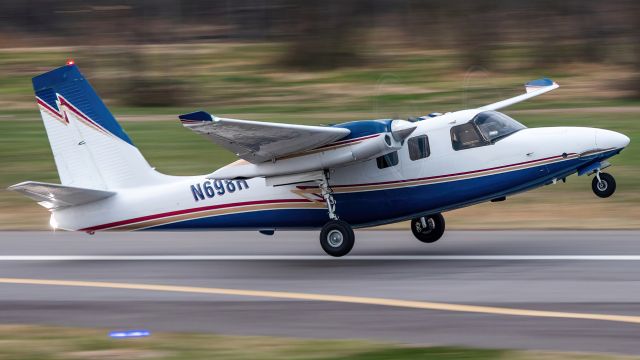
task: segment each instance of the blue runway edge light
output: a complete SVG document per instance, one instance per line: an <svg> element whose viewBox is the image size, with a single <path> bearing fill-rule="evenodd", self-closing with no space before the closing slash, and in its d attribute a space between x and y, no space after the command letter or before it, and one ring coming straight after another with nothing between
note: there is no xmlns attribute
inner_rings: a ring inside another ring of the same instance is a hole
<svg viewBox="0 0 640 360"><path fill-rule="evenodd" d="M130 338L145 337L150 336L151 332L147 330L129 330L125 331L113 331L108 334L112 338Z"/></svg>

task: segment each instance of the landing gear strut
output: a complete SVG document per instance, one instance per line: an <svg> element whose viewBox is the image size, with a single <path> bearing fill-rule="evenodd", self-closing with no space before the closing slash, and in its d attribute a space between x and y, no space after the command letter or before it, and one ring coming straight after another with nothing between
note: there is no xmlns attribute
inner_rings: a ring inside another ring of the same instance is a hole
<svg viewBox="0 0 640 360"><path fill-rule="evenodd" d="M426 243L433 243L441 238L445 230L445 221L443 216L439 213L435 214L413 219L411 222L411 229L414 236L420 241Z"/></svg>
<svg viewBox="0 0 640 360"><path fill-rule="evenodd" d="M320 235L320 242L323 249L327 254L336 257L344 256L350 252L354 244L355 236L352 228L347 222L340 220L335 212L336 208L336 203L333 197L333 192L328 182L328 172L324 170L322 179L319 183L320 190L327 206L328 214L330 220L323 226Z"/></svg>
<svg viewBox="0 0 640 360"><path fill-rule="evenodd" d="M606 198L610 196L615 192L616 188L616 183L614 178L612 175L598 171L592 181L592 189L596 196L603 198Z"/></svg>

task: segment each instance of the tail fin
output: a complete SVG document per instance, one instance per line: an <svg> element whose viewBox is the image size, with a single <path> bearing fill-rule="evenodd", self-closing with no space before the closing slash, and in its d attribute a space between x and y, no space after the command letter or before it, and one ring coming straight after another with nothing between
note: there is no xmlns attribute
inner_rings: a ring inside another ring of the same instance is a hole
<svg viewBox="0 0 640 360"><path fill-rule="evenodd" d="M61 183L70 186L97 189L113 189L141 185L149 182L156 174L81 73L76 65L71 64L53 70L33 78L33 86L54 157Z"/></svg>

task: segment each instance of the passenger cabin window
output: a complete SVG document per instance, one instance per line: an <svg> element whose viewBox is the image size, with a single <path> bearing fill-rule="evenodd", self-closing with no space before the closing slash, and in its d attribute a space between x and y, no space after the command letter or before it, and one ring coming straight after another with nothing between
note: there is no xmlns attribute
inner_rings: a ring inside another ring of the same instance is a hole
<svg viewBox="0 0 640 360"><path fill-rule="evenodd" d="M377 165L379 169L383 169L385 168L394 166L398 164L399 160L397 150L386 155L376 158Z"/></svg>
<svg viewBox="0 0 640 360"><path fill-rule="evenodd" d="M408 139L407 146L408 144L409 158L413 161L428 157L430 154L430 150L428 138L425 134Z"/></svg>
<svg viewBox="0 0 640 360"><path fill-rule="evenodd" d="M486 111L478 114L468 123L452 127L451 132L452 145L455 150L459 150L482 146L491 144L518 131L527 128L515 120L504 114L494 111Z"/></svg>

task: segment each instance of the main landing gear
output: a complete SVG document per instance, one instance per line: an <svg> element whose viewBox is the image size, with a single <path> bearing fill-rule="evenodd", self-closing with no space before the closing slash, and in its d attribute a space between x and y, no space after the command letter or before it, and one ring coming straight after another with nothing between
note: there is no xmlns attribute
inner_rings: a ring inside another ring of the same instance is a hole
<svg viewBox="0 0 640 360"><path fill-rule="evenodd" d="M339 220L331 220L322 227L320 235L320 242L323 249L329 255L336 257L340 257L349 253L353 247L355 238L352 227L346 222Z"/></svg>
<svg viewBox="0 0 640 360"><path fill-rule="evenodd" d="M444 233L445 229L445 221L443 216L439 213L430 215L414 219L411 222L411 229L414 236L420 241L426 243L432 243L440 239Z"/></svg>
<svg viewBox="0 0 640 360"><path fill-rule="evenodd" d="M320 234L320 243L322 248L328 255L336 257L341 257L348 254L354 246L355 238L354 232L350 224L339 219L336 213L336 203L333 197L333 192L328 182L328 174L325 170L321 179L318 184L327 207L328 215L330 220L322 227ZM445 222L444 217L439 213L421 217L412 220L411 225L412 232L417 239L426 243L433 243L441 238L445 230Z"/></svg>
<svg viewBox="0 0 640 360"><path fill-rule="evenodd" d="M616 183L614 178L612 175L598 171L592 181L592 189L596 196L603 198L606 198L610 196L615 192L616 188Z"/></svg>
<svg viewBox="0 0 640 360"><path fill-rule="evenodd" d="M355 236L352 227L346 222L340 220L335 212L336 207L336 203L333 197L333 192L329 185L327 173L325 170L322 180L318 183L327 206L328 214L330 219L322 228L320 235L320 244L324 251L329 255L336 257L344 256L350 252L354 245Z"/></svg>

